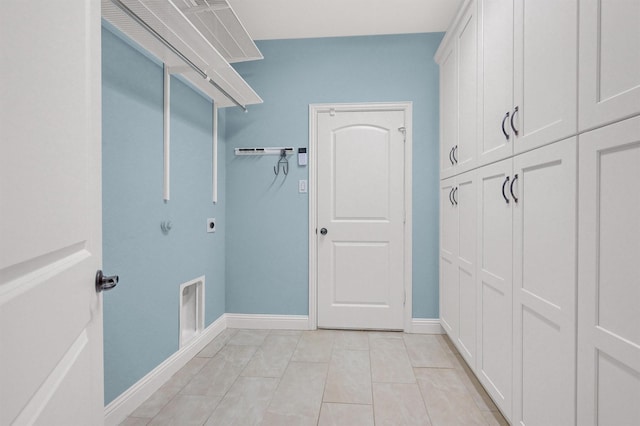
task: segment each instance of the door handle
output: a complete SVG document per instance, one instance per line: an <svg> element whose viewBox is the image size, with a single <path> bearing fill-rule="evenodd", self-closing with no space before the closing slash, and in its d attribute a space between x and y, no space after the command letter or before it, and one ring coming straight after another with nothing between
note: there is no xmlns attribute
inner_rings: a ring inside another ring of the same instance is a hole
<svg viewBox="0 0 640 426"><path fill-rule="evenodd" d="M104 290L109 290L115 287L119 281L118 275L106 276L103 274L102 270L98 270L96 274L95 280L95 284L96 292L100 293Z"/></svg>
<svg viewBox="0 0 640 426"><path fill-rule="evenodd" d="M454 165L454 160L453 162L452 156L454 148L455 147L452 147L449 153L449 159L452 165Z"/></svg>
<svg viewBox="0 0 640 426"><path fill-rule="evenodd" d="M505 192L505 188L507 184L508 184L510 179L509 176L506 176L506 178L504 182L503 181L502 189L502 193L503 197L505 200L507 204L509 204L509 200L506 195Z"/></svg>
<svg viewBox="0 0 640 426"><path fill-rule="evenodd" d="M515 174L510 186L510 191L511 195L514 200L515 203L518 203L518 198L514 195L513 188L515 183L518 178L518 174Z"/></svg>
<svg viewBox="0 0 640 426"><path fill-rule="evenodd" d="M453 158L456 164L458 163L458 158L457 160L456 154L458 147L458 145L455 145L452 149Z"/></svg>
<svg viewBox="0 0 640 426"><path fill-rule="evenodd" d="M515 128L514 123L514 119L519 110L519 108L517 105L514 109L514 111L511 117L510 123L511 127L513 130L515 135L518 136L519 133L517 129Z"/></svg>
<svg viewBox="0 0 640 426"><path fill-rule="evenodd" d="M320 232L322 235L326 235L328 232L326 228L321 228Z"/></svg>
<svg viewBox="0 0 640 426"><path fill-rule="evenodd" d="M456 192L457 194L458 187L457 187L453 188L453 190L452 197L455 204L456 205L458 205L458 202L456 198Z"/></svg>
<svg viewBox="0 0 640 426"><path fill-rule="evenodd" d="M454 203L452 197L453 192L454 188L452 187L449 194L449 199L452 206L454 206Z"/></svg>
<svg viewBox="0 0 640 426"><path fill-rule="evenodd" d="M510 115L509 111L507 111L502 121L502 126L501 124L502 131L507 141L510 137L509 135L505 129L505 123L508 119Z"/></svg>

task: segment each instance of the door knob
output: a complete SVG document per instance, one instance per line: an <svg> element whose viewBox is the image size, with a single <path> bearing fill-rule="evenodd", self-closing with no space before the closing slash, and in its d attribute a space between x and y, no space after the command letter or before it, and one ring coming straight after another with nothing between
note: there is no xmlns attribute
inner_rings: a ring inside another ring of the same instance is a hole
<svg viewBox="0 0 640 426"><path fill-rule="evenodd" d="M119 278L117 275L107 276L103 275L102 270L98 270L96 274L95 283L96 290L98 293L104 290L109 290L113 288L118 284Z"/></svg>
<svg viewBox="0 0 640 426"><path fill-rule="evenodd" d="M321 228L320 232L322 235L326 235L328 232L326 228Z"/></svg>

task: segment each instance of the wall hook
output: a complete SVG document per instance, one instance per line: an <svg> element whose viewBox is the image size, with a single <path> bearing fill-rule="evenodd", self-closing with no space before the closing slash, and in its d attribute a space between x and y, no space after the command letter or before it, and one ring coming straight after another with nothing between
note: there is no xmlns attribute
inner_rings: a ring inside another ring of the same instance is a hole
<svg viewBox="0 0 640 426"><path fill-rule="evenodd" d="M289 168L289 164L288 160L286 156L286 151L287 150L283 149L281 151L280 158L277 163L274 167L274 173L277 177L279 173L281 165L282 165L282 170L286 176L288 173Z"/></svg>

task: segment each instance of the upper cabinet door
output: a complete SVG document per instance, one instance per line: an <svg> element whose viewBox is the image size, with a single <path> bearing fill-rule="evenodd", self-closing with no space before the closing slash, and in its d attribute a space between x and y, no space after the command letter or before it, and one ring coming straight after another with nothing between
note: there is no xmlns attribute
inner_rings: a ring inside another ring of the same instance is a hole
<svg viewBox="0 0 640 426"><path fill-rule="evenodd" d="M478 109L480 116L480 124L477 155L479 166L512 156L513 136L509 121L513 105L513 2L502 0L479 0L479 34L480 39L478 44L479 54L479 88Z"/></svg>
<svg viewBox="0 0 640 426"><path fill-rule="evenodd" d="M577 130L576 102L577 98L577 74L578 0L538 0L532 1L514 0L514 108L511 113L512 130L517 133L514 152L518 153L574 135Z"/></svg>
<svg viewBox="0 0 640 426"><path fill-rule="evenodd" d="M440 109L441 113L440 124L440 170L442 178L454 175L454 166L453 151L458 139L457 130L458 115L457 94L457 72L455 47L455 43L451 43L445 51L440 66Z"/></svg>
<svg viewBox="0 0 640 426"><path fill-rule="evenodd" d="M580 0L580 30L579 121L580 131L584 131L632 116L640 113L640 0Z"/></svg>
<svg viewBox="0 0 640 426"><path fill-rule="evenodd" d="M478 128L477 111L477 77L478 71L477 62L477 44L478 40L476 2L471 2L461 22L456 36L458 73L458 141L454 148L453 155L459 173L475 167Z"/></svg>

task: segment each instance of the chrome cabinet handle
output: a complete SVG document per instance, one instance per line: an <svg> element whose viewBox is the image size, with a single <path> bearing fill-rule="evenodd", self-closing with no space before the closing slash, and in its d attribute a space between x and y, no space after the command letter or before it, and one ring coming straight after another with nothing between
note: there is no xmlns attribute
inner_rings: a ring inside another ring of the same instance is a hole
<svg viewBox="0 0 640 426"><path fill-rule="evenodd" d="M501 124L502 131L507 141L508 140L510 139L510 137L506 130L505 129L505 123L508 119L510 115L509 111L507 111L502 121L502 126Z"/></svg>
<svg viewBox="0 0 640 426"><path fill-rule="evenodd" d="M515 203L518 203L518 199L515 195L513 191L513 188L515 183L518 178L518 174L515 174L510 186L510 191L511 195L514 200Z"/></svg>
<svg viewBox="0 0 640 426"><path fill-rule="evenodd" d="M507 184L508 184L510 179L508 175L503 183L502 188L502 193L503 197L505 200L507 204L509 204L509 200L506 195L505 192L505 188Z"/></svg>

